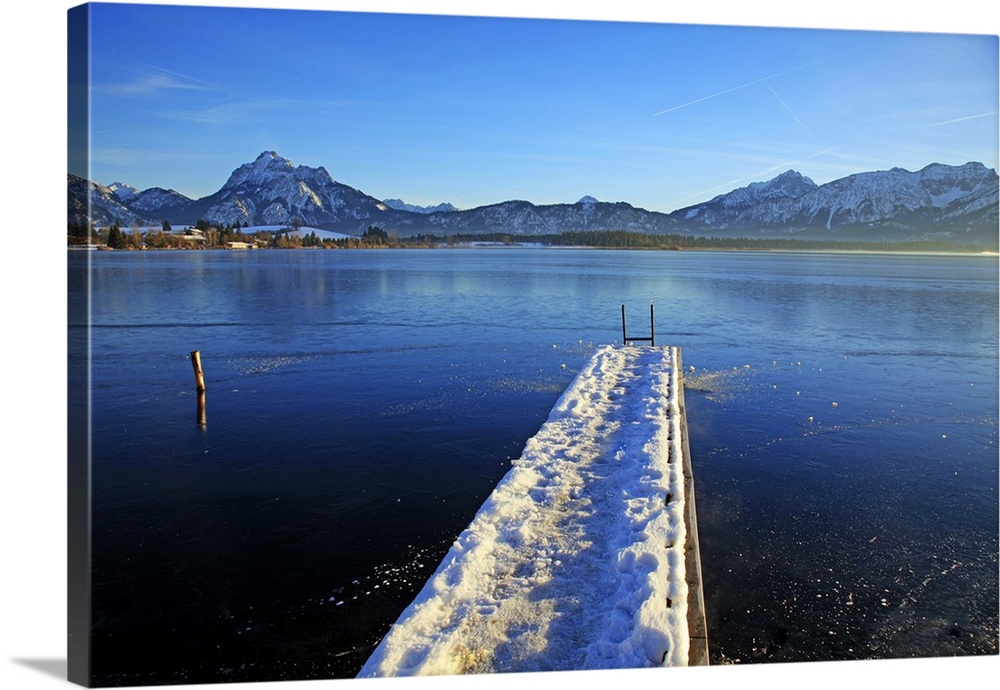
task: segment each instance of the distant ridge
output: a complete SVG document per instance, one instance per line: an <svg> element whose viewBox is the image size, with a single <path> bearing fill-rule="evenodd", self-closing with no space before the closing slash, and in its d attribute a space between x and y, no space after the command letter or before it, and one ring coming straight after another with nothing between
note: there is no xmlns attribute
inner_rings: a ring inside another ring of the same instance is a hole
<svg viewBox="0 0 1000 690"><path fill-rule="evenodd" d="M552 234L570 231L622 230L655 234L890 241L935 240L996 244L998 224L998 173L975 161L958 166L933 163L914 173L900 168L858 173L820 185L791 169L769 180L753 183L669 214L642 209L623 202L604 202L587 195L575 203L538 205L520 199L460 211L448 203L427 207L412 206L399 199L377 199L333 179L326 169L294 164L274 151L263 151L255 160L237 167L220 190L196 201L170 189L154 188L140 191L121 181L105 186L68 175L68 219L71 224L90 220L96 226L144 224L192 224L201 219L221 225L306 225L360 236L372 224L402 236L495 233L518 235Z"/></svg>
<svg viewBox="0 0 1000 690"><path fill-rule="evenodd" d="M406 203L400 199L386 199L382 201L387 207L394 210L398 210L424 214L439 212L450 212L460 210L449 203L443 203L432 206L419 206Z"/></svg>

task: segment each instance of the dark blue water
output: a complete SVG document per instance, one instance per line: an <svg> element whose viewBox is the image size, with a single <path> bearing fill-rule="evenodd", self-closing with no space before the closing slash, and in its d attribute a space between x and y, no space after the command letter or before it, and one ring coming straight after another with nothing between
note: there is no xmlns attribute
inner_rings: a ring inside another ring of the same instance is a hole
<svg viewBox="0 0 1000 690"><path fill-rule="evenodd" d="M997 653L998 561L998 274L996 257L605 251L485 248L448 250L77 253L70 262L92 263L94 673L101 685L350 677L422 584L597 345L621 340L620 305L627 304L631 332L647 329L649 303L656 304L656 342L682 346L713 663L848 659ZM204 427L199 424L189 352L200 350L207 384Z"/></svg>

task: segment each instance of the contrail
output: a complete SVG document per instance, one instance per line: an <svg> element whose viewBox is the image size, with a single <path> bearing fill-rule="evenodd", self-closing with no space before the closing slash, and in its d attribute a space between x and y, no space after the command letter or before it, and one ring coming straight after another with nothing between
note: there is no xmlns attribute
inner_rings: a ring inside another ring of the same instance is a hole
<svg viewBox="0 0 1000 690"><path fill-rule="evenodd" d="M984 117L993 116L998 114L998 111L994 110L994 111L987 112L975 115L967 116L930 124L922 126L926 128L941 126L956 123L967 121Z"/></svg>
<svg viewBox="0 0 1000 690"><path fill-rule="evenodd" d="M782 105L791 116L805 132L814 143L818 143L802 122L781 97L776 92L770 85L768 88L775 97Z"/></svg>
<svg viewBox="0 0 1000 690"><path fill-rule="evenodd" d="M812 62L777 73L742 84L725 90L684 103L658 112L652 116L656 117L671 112L742 89L794 72L801 70L826 61L831 58L824 58Z"/></svg>

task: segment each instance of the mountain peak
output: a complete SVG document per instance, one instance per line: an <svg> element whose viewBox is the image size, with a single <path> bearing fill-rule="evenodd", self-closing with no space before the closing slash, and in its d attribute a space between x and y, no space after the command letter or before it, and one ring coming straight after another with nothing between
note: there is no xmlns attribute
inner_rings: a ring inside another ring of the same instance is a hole
<svg viewBox="0 0 1000 690"><path fill-rule="evenodd" d="M599 203L597 199L589 195L585 195L576 203L581 204L595 204Z"/></svg>
<svg viewBox="0 0 1000 690"><path fill-rule="evenodd" d="M443 202L439 204L430 206L421 206L407 203L398 198L382 199L382 203L387 207L394 210L405 211L413 213L426 214L441 212L453 212L459 210L449 202Z"/></svg>
<svg viewBox="0 0 1000 690"><path fill-rule="evenodd" d="M288 159L284 158L274 151L263 151L253 162L244 164L234 171L222 189L230 189L246 185L258 186L277 176L287 174L294 171L295 167Z"/></svg>
<svg viewBox="0 0 1000 690"><path fill-rule="evenodd" d="M127 201L135 197L139 193L138 189L130 185L116 181L107 187L120 201Z"/></svg>
<svg viewBox="0 0 1000 690"><path fill-rule="evenodd" d="M777 198L787 198L792 199L797 198L817 188L816 184L809 178L794 170L789 169L768 181L752 183L744 188L756 201L764 201Z"/></svg>
<svg viewBox="0 0 1000 690"><path fill-rule="evenodd" d="M792 169L788 169L775 177L772 181L780 180L801 179L804 177L799 172Z"/></svg>
<svg viewBox="0 0 1000 690"><path fill-rule="evenodd" d="M802 175L796 171L790 169L765 182L754 182L724 194L719 195L699 207L717 205L731 210L746 209L768 201L795 199L817 188L816 184L809 178Z"/></svg>
<svg viewBox="0 0 1000 690"><path fill-rule="evenodd" d="M804 176L797 171L790 169L766 182L758 184L774 187L777 186L785 188L790 186L795 187L804 187L808 189L815 188L815 183L809 178Z"/></svg>

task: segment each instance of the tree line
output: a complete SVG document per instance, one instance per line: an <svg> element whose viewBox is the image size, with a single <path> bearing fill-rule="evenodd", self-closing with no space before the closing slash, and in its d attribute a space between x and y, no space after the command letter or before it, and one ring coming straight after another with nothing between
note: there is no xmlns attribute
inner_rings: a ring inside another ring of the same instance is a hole
<svg viewBox="0 0 1000 690"><path fill-rule="evenodd" d="M413 239L425 245L437 246L451 244L487 243L508 245L523 244L562 247L668 250L699 249L730 249L808 251L827 250L973 253L985 251L996 251L997 247L937 240L887 241L845 240L814 240L798 238L763 238L700 236L673 234L653 234L622 230L597 230L593 231L566 231L555 234L527 235L513 235L502 233L461 234L444 237L420 234Z"/></svg>
<svg viewBox="0 0 1000 690"><path fill-rule="evenodd" d="M220 226L201 219L194 226L199 239L196 245L191 242L192 235L179 235L173 232L169 222L164 221L159 229L142 231L137 225L123 230L117 223L98 230L87 224L70 222L68 230L69 245L92 243L116 249L207 248L225 247L230 242L254 243L258 247L278 249L318 248L339 249L392 248L422 248L464 245L478 243L509 245L529 244L542 246L664 250L705 249L886 251L961 252L995 251L998 248L944 241L912 241L816 240L792 238L707 237L676 234L653 234L622 230L568 231L555 234L515 235L508 233L462 233L442 236L422 234L402 238L373 224L359 237L323 238L314 231L303 233L297 228L290 227L275 231L242 232L247 226L238 223Z"/></svg>

